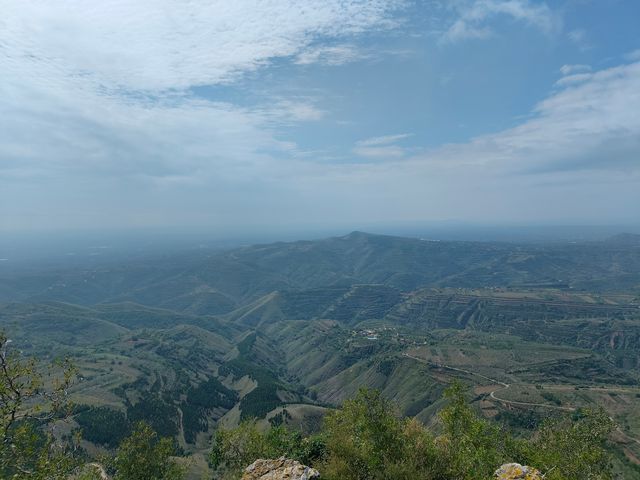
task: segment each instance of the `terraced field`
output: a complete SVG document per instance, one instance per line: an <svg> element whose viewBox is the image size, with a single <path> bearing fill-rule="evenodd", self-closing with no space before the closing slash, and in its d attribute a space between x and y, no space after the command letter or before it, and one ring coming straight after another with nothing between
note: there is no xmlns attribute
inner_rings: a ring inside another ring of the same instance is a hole
<svg viewBox="0 0 640 480"><path fill-rule="evenodd" d="M525 430L549 416L599 404L618 422L614 451L619 469L631 469L640 456L640 301L640 241L546 246L434 242L357 233L317 242L255 246L209 255L198 254L128 265L107 265L76 271L31 273L27 276L0 277L0 291L14 300L0 305L0 325L22 352L46 359L68 355L80 369L79 379L71 392L78 406L76 427L107 424L113 427L82 442L92 455L118 442L108 432L127 432L133 420L145 419L162 434L172 436L201 473L212 433L220 426L232 426L244 419L257 416L263 428L282 423L309 431L317 429L325 412L355 394L361 386L378 389L397 403L400 412L436 425L443 390L457 377L471 386L474 404L488 417L510 428Z"/></svg>

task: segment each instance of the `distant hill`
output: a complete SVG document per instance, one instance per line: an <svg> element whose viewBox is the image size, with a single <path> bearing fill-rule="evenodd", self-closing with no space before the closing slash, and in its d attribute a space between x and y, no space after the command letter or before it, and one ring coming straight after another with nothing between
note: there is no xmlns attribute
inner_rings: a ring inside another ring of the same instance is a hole
<svg viewBox="0 0 640 480"><path fill-rule="evenodd" d="M59 270L46 267L0 273L0 327L22 352L41 357L69 356L79 368L81 378L71 391L75 401L86 411L79 421L126 418L130 421L145 420L164 435L171 435L186 452L201 454L209 449L212 432L221 425L232 426L245 418L257 417L263 425L283 422L316 429L325 410L354 395L361 386L375 387L397 403L401 412L430 423L441 405L442 390L456 377L474 387L474 402L486 417L525 428L526 420L511 409L529 406L527 418L542 419L551 409L605 404L632 438L640 437L640 427L626 419L637 418L640 376L640 236L624 234L599 242L520 244L493 242L434 241L353 232L348 235L320 240L248 246L223 252L203 250ZM622 439L625 448L638 458L640 450ZM292 414L284 415L285 407L292 406Z"/></svg>
<svg viewBox="0 0 640 480"><path fill-rule="evenodd" d="M595 291L640 290L640 261L638 235L621 235L606 241L547 245L523 245L493 242L442 242L353 232L345 236L321 240L249 246L221 253L195 252L79 270L33 272L22 274L0 275L0 301L23 301L38 302L54 300L87 305L106 303L131 302L195 314L220 314L230 312L271 292L305 290L331 287L344 288L359 284L378 284L409 292L421 287L543 287L585 289Z"/></svg>

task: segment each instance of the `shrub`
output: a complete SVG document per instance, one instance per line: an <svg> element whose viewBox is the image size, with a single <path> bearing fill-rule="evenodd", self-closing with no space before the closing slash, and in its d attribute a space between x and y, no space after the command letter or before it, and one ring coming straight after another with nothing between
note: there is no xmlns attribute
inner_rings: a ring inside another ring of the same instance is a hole
<svg viewBox="0 0 640 480"><path fill-rule="evenodd" d="M401 418L394 405L377 391L361 389L354 399L345 401L341 408L330 413L326 418L320 435L305 440L299 432L291 432L281 425L261 434L254 421L242 423L237 429L216 431L210 462L222 478L237 478L242 469L258 458L272 458L284 455L319 469L326 480L472 480L492 478L494 470L503 463L516 462L532 466L542 471L548 480L569 480L582 479L605 480L611 478L609 458L606 449L606 439L613 422L601 411L582 411L547 422L528 439L519 439L497 425L479 417L466 400L464 388L455 382L444 394L448 404L439 414L440 423L432 431L415 419Z"/></svg>
<svg viewBox="0 0 640 480"><path fill-rule="evenodd" d="M209 459L210 464L220 478L238 478L244 468L259 458L276 458L282 456L294 459L306 464L316 463L324 454L325 450L324 442L321 437L314 437L304 438L300 432L290 430L283 426L274 427L263 433L258 428L255 420L243 421L236 429L218 429L215 433Z"/></svg>
<svg viewBox="0 0 640 480"><path fill-rule="evenodd" d="M181 480L184 476L184 471L171 457L174 453L173 442L168 438L160 439L150 426L143 422L139 422L130 436L123 440L118 449L113 463L116 471L115 480Z"/></svg>

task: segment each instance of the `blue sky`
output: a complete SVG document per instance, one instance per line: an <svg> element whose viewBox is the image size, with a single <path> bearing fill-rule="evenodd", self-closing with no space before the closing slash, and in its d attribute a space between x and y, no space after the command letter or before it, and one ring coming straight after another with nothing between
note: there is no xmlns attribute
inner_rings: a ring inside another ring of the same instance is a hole
<svg viewBox="0 0 640 480"><path fill-rule="evenodd" d="M209 227L225 230L297 225L357 228L371 224L451 221L496 224L612 224L639 223L640 203L640 4L632 0L587 1L487 0L415 1L390 0L248 1L96 0L0 0L0 230L11 231L108 227Z"/></svg>

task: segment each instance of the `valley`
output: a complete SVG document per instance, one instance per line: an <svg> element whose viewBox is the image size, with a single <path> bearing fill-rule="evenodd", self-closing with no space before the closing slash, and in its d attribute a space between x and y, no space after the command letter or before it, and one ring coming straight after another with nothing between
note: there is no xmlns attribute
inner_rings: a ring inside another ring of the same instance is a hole
<svg viewBox="0 0 640 480"><path fill-rule="evenodd" d="M442 392L456 378L468 385L470 398L481 414L516 432L526 432L556 414L579 415L581 409L601 405L619 426L612 439L618 470L640 472L640 236L623 236L600 242L541 245L431 241L355 233L325 240L252 246L224 252L201 252L65 270L0 270L0 327L22 352L45 359L68 356L79 367L79 376L71 391L75 406L71 429L82 429L83 446L91 456L114 447L137 420L145 420L161 435L172 437L182 453L190 455L199 472L206 470L205 458L215 429L255 417L263 427L282 424L308 432L317 431L325 412L355 395L361 386L375 388L397 404L402 413L437 427L436 413L443 407Z"/></svg>

